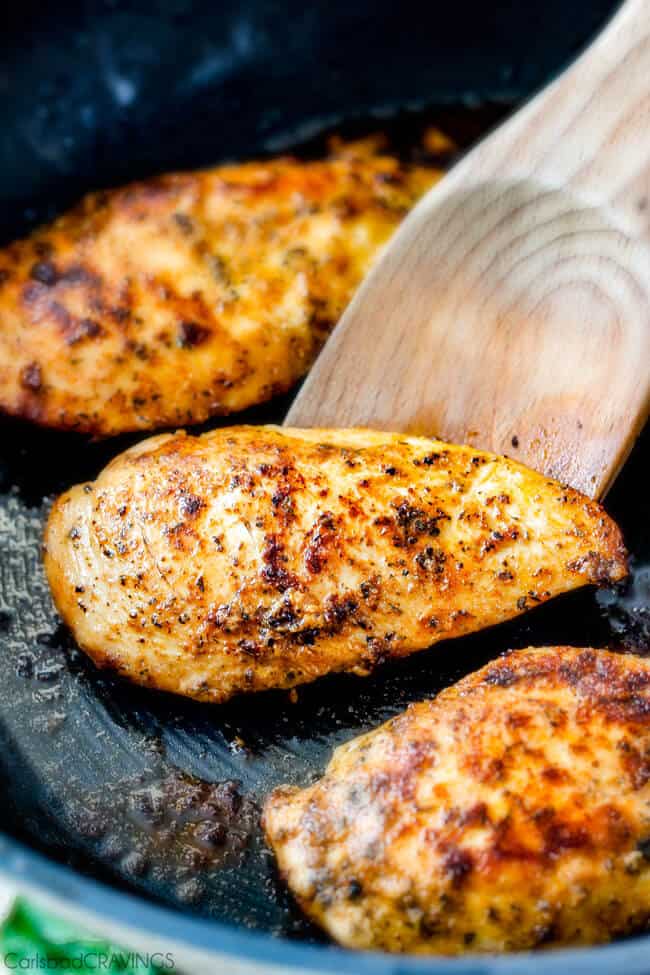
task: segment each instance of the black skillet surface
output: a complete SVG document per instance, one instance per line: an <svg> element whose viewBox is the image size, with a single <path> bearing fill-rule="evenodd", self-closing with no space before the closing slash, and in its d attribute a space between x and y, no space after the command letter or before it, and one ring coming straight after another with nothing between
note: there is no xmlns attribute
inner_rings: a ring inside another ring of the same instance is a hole
<svg viewBox="0 0 650 975"><path fill-rule="evenodd" d="M257 807L270 788L281 782L305 783L321 772L333 746L383 721L410 701L435 692L507 647L547 643L650 646L650 507L644 476L650 442L648 430L608 499L608 508L621 522L636 560L632 583L621 592L573 594L494 631L443 645L377 672L373 678L336 677L299 690L296 704L286 694L268 693L217 708L140 690L94 670L56 620L40 564L38 547L49 498L75 481L91 478L128 440L99 443L41 431L4 421L0 464L0 828L81 871L186 911L294 938L319 939L320 935L301 919L278 884L257 828ZM589 38L612 10L612 2L548 0L537 13L520 2L463 4L455 11L413 1L340 4L280 2L80 2L49 5L26 1L5 11L0 47L0 232L6 241L88 190L174 167L202 165L291 147L328 128L389 129L400 147L415 143L424 119L403 112L443 103L513 100L539 86ZM444 110L442 121L466 139L501 113ZM286 398L242 417L249 422L280 422L289 404ZM197 822L208 820L212 833L197 833Z"/></svg>

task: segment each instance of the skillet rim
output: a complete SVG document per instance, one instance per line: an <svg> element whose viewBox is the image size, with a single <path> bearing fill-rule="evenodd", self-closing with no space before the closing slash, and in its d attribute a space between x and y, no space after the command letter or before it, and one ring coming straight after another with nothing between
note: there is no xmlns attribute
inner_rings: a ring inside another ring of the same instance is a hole
<svg viewBox="0 0 650 975"><path fill-rule="evenodd" d="M52 860L0 831L0 876L14 881L18 886L42 892L43 896L65 901L66 907L97 915L99 929L103 918L145 936L156 935L192 950L214 952L239 964L246 962L261 966L260 975L266 965L295 971L344 975L498 975L528 975L533 970L540 975L607 975L624 971L628 975L646 975L650 970L650 934L637 936L624 941L584 948L555 949L547 952L524 952L495 956L472 954L457 957L398 955L374 952L357 952L331 945L311 945L227 925L217 920L194 917L147 900L132 893L113 888Z"/></svg>

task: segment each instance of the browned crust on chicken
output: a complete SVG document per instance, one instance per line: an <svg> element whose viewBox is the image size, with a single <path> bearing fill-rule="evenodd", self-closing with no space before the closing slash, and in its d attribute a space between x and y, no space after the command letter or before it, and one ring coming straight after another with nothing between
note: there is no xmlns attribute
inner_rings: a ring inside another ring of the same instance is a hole
<svg viewBox="0 0 650 975"><path fill-rule="evenodd" d="M264 826L283 875L306 913L341 943L349 947L403 952L451 954L523 950L540 946L594 944L636 930L650 920L650 663L637 657L562 647L521 650L486 666L429 701L417 704L379 729L337 748L323 778L307 790L285 787L275 791L265 805Z"/></svg>
<svg viewBox="0 0 650 975"><path fill-rule="evenodd" d="M307 370L379 250L410 207L441 175L439 170L404 165L389 156L373 155L365 146L344 147L335 158L302 163L289 158L164 176L113 191L90 194L78 207L46 227L0 251L0 410L48 426L103 435L199 422L211 416L240 410L290 388Z"/></svg>
<svg viewBox="0 0 650 975"><path fill-rule="evenodd" d="M377 664L515 616L557 594L593 582L618 580L626 571L625 554L619 530L598 504L512 461L466 447L368 430L297 430L268 427L235 427L193 437L181 433L151 438L116 458L93 483L72 488L55 503L46 531L46 566L56 605L82 647L98 664L112 667L136 682L206 700L223 701L238 692L292 687L336 670L365 674Z"/></svg>

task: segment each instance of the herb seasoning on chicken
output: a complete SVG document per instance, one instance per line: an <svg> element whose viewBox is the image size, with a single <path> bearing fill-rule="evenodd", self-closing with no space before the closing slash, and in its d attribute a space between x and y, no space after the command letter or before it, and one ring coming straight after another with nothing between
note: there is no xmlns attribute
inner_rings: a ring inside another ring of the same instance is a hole
<svg viewBox="0 0 650 975"><path fill-rule="evenodd" d="M378 663L510 618L558 594L590 583L617 581L626 573L625 554L618 529L598 504L506 458L430 440L364 430L309 430L235 426L194 437L181 433L154 437L119 455L92 484L74 487L55 502L46 531L46 567L56 605L81 646L99 665L111 667L138 683L218 703L239 692L292 687L336 670L367 674Z"/></svg>
<svg viewBox="0 0 650 975"><path fill-rule="evenodd" d="M0 410L49 426L103 435L198 422L253 405L291 387L306 372L383 244L417 199L442 175L438 169L403 165L392 157L373 154L372 146L352 144L325 161L307 162L283 159L166 176L113 191L91 194L75 209L29 237L0 251Z"/></svg>
<svg viewBox="0 0 650 975"><path fill-rule="evenodd" d="M650 662L637 657L563 647L522 650L497 660L429 701L413 705L384 726L337 749L322 779L306 789L280 788L268 799L263 824L283 875L307 914L346 947L397 952L453 954L523 950L543 946L594 944L638 929L650 920Z"/></svg>

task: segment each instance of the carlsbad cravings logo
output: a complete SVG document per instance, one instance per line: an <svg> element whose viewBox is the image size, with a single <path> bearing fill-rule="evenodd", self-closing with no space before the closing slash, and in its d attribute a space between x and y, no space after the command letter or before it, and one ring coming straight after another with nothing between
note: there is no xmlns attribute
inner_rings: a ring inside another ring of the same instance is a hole
<svg viewBox="0 0 650 975"><path fill-rule="evenodd" d="M36 952L30 955L14 952L7 952L2 958L6 971L91 971L116 973L123 972L136 972L140 971L150 973L154 970L172 972L176 970L174 956L170 953L148 953L97 951L89 950L67 955L63 953L53 956Z"/></svg>

